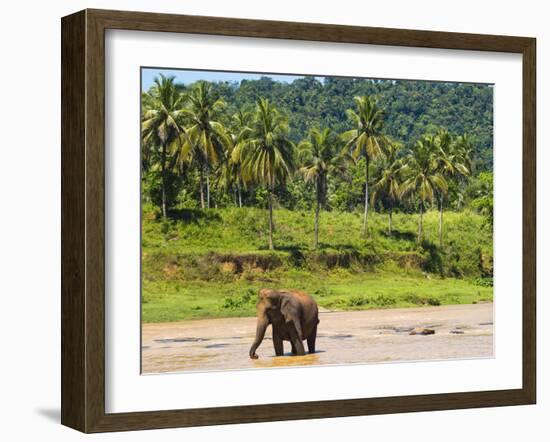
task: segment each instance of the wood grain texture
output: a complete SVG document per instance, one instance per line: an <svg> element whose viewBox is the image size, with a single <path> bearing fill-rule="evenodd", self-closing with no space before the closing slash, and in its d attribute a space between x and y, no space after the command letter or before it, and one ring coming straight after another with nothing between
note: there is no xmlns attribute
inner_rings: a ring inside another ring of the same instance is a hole
<svg viewBox="0 0 550 442"><path fill-rule="evenodd" d="M100 20L93 19L93 14L86 10L86 55L88 67L86 71L86 180L86 285L86 343L87 349L86 374L85 378L87 391L86 422L86 431L91 431L103 417L105 412L105 209L105 71L104 28Z"/></svg>
<svg viewBox="0 0 550 442"><path fill-rule="evenodd" d="M261 20L165 14L120 11L97 10L87 11L103 23L106 29L121 29L162 32L192 33L213 35L267 38L345 43L353 43L416 47L521 53L530 39L523 37L430 31L322 24Z"/></svg>
<svg viewBox="0 0 550 442"><path fill-rule="evenodd" d="M536 396L536 298L536 234L535 79L535 40L531 38L328 25L113 11L88 10L63 18L62 23L62 354L62 423L84 432L114 431L298 419L304 419L525 404L534 404ZM106 29L119 29L317 41L521 53L523 57L523 376L522 389L346 400L111 414L105 414L105 94L104 74L105 70L104 35Z"/></svg>
<svg viewBox="0 0 550 442"><path fill-rule="evenodd" d="M536 41L532 38L523 50L523 193L523 312L523 388L530 399L531 403L536 403Z"/></svg>
<svg viewBox="0 0 550 442"><path fill-rule="evenodd" d="M84 28L85 22L85 12L79 13L63 18L62 33L62 97L61 139L62 143L61 170L61 213L62 253L61 274L62 285L61 308L62 329L61 338L61 355L62 395L61 420L63 424L79 429L85 428L85 407L86 403L84 375L85 369L85 289L84 285L85 277L85 200L84 187L85 165L84 153L85 149L85 54L83 50L85 38Z"/></svg>

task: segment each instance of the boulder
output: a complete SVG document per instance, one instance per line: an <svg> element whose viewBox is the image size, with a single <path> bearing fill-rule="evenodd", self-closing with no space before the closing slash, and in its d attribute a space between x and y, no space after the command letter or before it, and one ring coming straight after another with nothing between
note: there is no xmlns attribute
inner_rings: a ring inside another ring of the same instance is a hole
<svg viewBox="0 0 550 442"><path fill-rule="evenodd" d="M409 335L428 335L435 334L435 330L427 328L417 327L410 331Z"/></svg>

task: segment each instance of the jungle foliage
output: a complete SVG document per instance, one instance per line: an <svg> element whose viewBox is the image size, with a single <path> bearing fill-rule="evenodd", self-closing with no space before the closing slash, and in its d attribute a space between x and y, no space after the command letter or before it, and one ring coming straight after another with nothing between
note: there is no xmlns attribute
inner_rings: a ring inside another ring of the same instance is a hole
<svg viewBox="0 0 550 442"><path fill-rule="evenodd" d="M292 283L307 290L324 290L316 284L323 275L338 284L351 284L348 297L326 300L348 308L412 305L409 285L395 300L387 290L372 299L357 293L361 285L357 275L383 270L387 275L413 271L413 282L429 273L441 278L469 278L460 297L430 295L428 304L474 301L491 297L493 208L492 141L492 87L484 85L411 81L305 77L286 84L267 77L235 83L201 81L186 85L176 83L173 77L158 76L150 89L142 93L142 168L144 301L154 300L160 284L180 290L178 281L206 284L227 284L225 292L235 284L243 288L271 281ZM248 301L238 298L224 301L228 309L250 308ZM470 287L484 287L471 296ZM338 269L345 273L343 278L333 276ZM381 305L381 298L396 301ZM198 316L213 314L208 308ZM414 299L429 299L416 293Z"/></svg>

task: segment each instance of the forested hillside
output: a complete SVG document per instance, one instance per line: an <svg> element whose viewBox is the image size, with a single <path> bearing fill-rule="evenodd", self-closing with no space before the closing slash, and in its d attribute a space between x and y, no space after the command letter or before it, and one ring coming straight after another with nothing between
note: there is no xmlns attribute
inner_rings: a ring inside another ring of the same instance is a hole
<svg viewBox="0 0 550 442"><path fill-rule="evenodd" d="M213 88L227 103L226 114L231 115L243 108L253 109L258 97L268 97L283 113L293 116L289 120L291 138L295 143L306 137L309 129L329 127L337 133L344 132L349 125L345 110L351 106L354 96L377 96L379 106L384 110L384 121L387 134L406 145L412 144L425 133L443 127L455 134L468 134L474 146L473 159L475 171L492 171L493 88L484 85L419 81L379 80L327 77L321 80L314 77L298 79L291 83L278 82L266 76L259 80L244 80L240 83L212 83ZM180 84L180 89L186 88Z"/></svg>

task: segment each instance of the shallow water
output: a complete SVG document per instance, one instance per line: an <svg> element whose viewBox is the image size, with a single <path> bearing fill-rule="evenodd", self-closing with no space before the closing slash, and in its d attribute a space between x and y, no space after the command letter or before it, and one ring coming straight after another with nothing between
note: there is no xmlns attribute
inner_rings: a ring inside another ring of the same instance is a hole
<svg viewBox="0 0 550 442"><path fill-rule="evenodd" d="M285 356L275 357L271 337L271 327L267 330L266 337L257 352L259 359L249 360L248 352L254 338L256 318L238 318L195 320L176 323L144 324L142 328L142 373L149 373L285 367L317 365L451 359L493 357L493 303L485 304L344 312L321 312L315 353L302 356L291 356L289 342L285 342ZM408 335L414 327L425 327L435 329L434 335Z"/></svg>

